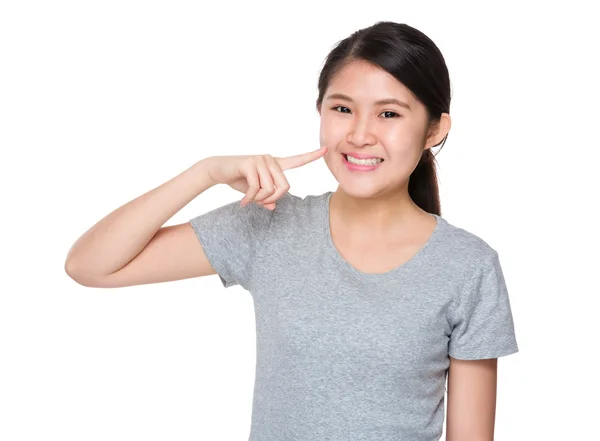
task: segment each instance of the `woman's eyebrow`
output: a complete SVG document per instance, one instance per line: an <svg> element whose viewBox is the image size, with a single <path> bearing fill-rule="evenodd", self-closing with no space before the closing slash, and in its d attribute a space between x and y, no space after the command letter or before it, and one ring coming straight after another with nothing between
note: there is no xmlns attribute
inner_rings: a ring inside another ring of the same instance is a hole
<svg viewBox="0 0 600 441"><path fill-rule="evenodd" d="M407 109L411 110L409 105L407 103L394 98L385 98L387 99L382 99L375 102L375 105L383 105L394 104ZM326 99L339 99L347 101L353 103L354 101L352 98L344 94L338 93L334 93L329 95Z"/></svg>

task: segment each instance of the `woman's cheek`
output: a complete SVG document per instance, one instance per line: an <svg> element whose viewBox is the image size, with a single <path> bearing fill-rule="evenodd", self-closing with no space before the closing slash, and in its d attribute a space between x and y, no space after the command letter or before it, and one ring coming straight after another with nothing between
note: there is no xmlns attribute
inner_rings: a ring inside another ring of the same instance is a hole
<svg viewBox="0 0 600 441"><path fill-rule="evenodd" d="M320 147L327 146L327 138L324 133L322 129L321 128L319 135L319 137Z"/></svg>
<svg viewBox="0 0 600 441"><path fill-rule="evenodd" d="M344 142L346 132L343 125L338 123L339 124L322 124L320 131L320 139L321 145L326 145L330 147L330 149L333 148L339 144Z"/></svg>

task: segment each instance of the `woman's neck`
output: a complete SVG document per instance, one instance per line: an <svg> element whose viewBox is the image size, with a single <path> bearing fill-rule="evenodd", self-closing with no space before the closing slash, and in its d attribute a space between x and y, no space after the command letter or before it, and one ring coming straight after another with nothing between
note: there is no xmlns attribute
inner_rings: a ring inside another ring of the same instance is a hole
<svg viewBox="0 0 600 441"><path fill-rule="evenodd" d="M331 197L330 206L330 214L340 221L348 231L364 232L366 230L385 234L405 229L414 225L430 215L415 204L409 196L407 189L390 195L383 195L372 198L358 198L347 194L339 187Z"/></svg>

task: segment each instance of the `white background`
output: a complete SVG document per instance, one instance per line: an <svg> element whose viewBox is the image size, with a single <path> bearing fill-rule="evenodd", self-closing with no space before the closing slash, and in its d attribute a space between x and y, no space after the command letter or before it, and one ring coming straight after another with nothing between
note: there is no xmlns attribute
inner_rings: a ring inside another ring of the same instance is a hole
<svg viewBox="0 0 600 441"><path fill-rule="evenodd" d="M94 289L77 285L64 272L64 260L72 243L94 223L119 206L174 177L198 160L212 155L269 153L279 157L318 149L317 78L325 56L337 41L379 20L401 21L424 31L441 48L450 70L453 92L451 133L438 158L443 217L481 237L499 252L511 298L520 352L500 360L495 440L598 440L599 388L598 365L598 186L596 175L599 146L598 28L589 2L497 2L336 2L300 3L122 1L6 1L0 8L0 123L2 214L0 334L0 440L246 440L249 435L255 358L254 310L251 295L238 286L225 291L217 277L116 289ZM294 194L301 196L335 190L336 184L322 160L286 173ZM182 209L166 224L176 224L243 196L224 186L211 188Z"/></svg>

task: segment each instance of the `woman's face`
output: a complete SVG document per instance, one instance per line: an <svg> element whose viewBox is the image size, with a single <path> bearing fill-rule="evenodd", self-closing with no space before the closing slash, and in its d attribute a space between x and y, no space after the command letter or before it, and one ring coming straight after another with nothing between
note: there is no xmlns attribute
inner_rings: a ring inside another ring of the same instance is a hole
<svg viewBox="0 0 600 441"><path fill-rule="evenodd" d="M415 99L408 89L387 72L363 61L353 61L332 78L324 96L319 112L321 117L320 132L320 144L329 148L323 159L345 193L357 197L371 197L394 191L404 186L419 160L425 145L427 114L424 105ZM368 171L360 171L346 162L344 154L358 154L384 159L380 164Z"/></svg>

